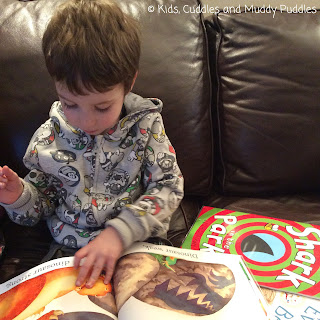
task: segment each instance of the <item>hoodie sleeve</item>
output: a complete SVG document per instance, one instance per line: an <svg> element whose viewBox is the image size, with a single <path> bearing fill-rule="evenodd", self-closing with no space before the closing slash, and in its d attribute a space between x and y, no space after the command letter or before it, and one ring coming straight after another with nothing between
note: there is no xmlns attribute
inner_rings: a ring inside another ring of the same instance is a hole
<svg viewBox="0 0 320 320"><path fill-rule="evenodd" d="M39 222L42 217L46 217L50 215L54 212L57 199L57 190L55 187L55 181L53 177L43 172L38 160L37 139L42 130L41 126L35 133L30 142L24 157L23 161L25 165L30 171L25 178L20 180L24 187L23 192L19 198L13 203L9 205L5 204L1 204L6 210L9 216L15 223L23 225L32 226Z"/></svg>
<svg viewBox="0 0 320 320"><path fill-rule="evenodd" d="M152 118L148 140L145 147L142 177L145 191L133 204L129 204L125 206L117 217L105 223L115 228L119 233L122 238L125 247L127 247L136 241L143 241L152 236L160 236L165 237L168 229L172 214L178 207L184 195L183 186L184 182L183 177L177 163L176 154L174 149L165 133L162 117L160 113L156 113Z"/></svg>

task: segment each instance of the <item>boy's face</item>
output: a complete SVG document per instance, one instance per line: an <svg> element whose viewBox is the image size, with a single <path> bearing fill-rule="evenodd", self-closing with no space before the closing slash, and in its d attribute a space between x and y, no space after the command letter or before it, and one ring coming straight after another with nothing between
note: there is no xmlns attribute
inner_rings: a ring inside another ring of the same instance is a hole
<svg viewBox="0 0 320 320"><path fill-rule="evenodd" d="M123 84L118 84L112 87L112 89L104 93L84 91L86 95L76 95L69 91L67 87L60 82L55 82L57 92L63 108L64 113L69 123L74 127L81 129L90 135L98 135L113 127L119 120L125 96L124 88Z"/></svg>

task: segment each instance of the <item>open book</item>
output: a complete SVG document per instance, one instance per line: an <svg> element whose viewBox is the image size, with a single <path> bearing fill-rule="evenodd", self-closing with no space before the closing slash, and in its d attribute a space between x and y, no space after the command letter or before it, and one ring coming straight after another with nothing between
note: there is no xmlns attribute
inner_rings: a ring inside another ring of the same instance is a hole
<svg viewBox="0 0 320 320"><path fill-rule="evenodd" d="M212 320L231 319L236 315L237 319L256 320L268 319L266 310L267 306L261 293L243 261L241 256L222 254L213 255L197 251L146 243L137 243L127 250L118 263L111 284L105 285L102 278L90 289L74 286L78 271L73 268L73 257L56 259L40 265L0 285L0 320L34 320L38 319L77 320L88 319L92 320L113 319L125 320L146 319L159 320L168 319L208 319Z"/></svg>

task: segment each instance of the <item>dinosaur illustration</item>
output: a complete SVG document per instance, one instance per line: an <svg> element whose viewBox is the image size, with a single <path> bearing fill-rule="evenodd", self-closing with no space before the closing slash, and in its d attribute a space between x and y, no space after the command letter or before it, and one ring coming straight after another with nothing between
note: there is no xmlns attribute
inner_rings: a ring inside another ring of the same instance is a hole
<svg viewBox="0 0 320 320"><path fill-rule="evenodd" d="M76 287L75 284L77 278L78 270L72 267L63 268L51 271L28 280L14 287L0 296L0 319L5 320L23 320L30 316L40 314L51 301L68 293L74 290L80 295L99 296L103 296L112 290L110 283L106 285L103 282L103 277L101 276L93 287L89 289L84 286ZM54 310L41 317L40 320L51 319L58 319L58 315L62 312L58 310Z"/></svg>

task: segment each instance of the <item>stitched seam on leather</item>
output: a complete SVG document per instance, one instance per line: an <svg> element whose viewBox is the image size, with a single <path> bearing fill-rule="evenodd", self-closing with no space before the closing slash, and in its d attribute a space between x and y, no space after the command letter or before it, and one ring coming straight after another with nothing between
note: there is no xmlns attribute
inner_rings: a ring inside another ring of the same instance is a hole
<svg viewBox="0 0 320 320"><path fill-rule="evenodd" d="M209 178L208 195L210 194L210 190L213 189L214 169L214 151L215 153L214 146L214 135L213 130L214 126L212 118L212 82L210 70L209 51L208 37L204 23L203 15L204 14L200 13L200 21L202 29L204 41L203 46L204 44L205 62L205 66L207 69L207 76L209 80L209 106L208 111L210 119L211 131L211 139L210 144L211 148L210 153L211 151L211 162L209 174L210 180ZM201 1L200 0L196 1L201 5Z"/></svg>
<svg viewBox="0 0 320 320"><path fill-rule="evenodd" d="M220 162L222 169L222 191L223 193L225 189L226 171L223 157L222 144L222 140L221 135L222 131L221 129L220 100L220 93L221 89L220 76L218 66L218 62L220 54L222 39L222 30L220 25L218 21L219 13L214 17L216 17L215 21L219 31L219 43L215 46L217 46L216 51L217 49L216 60L216 67L215 71L217 82L217 99L216 103L218 130L219 134L218 135L218 142L219 154Z"/></svg>

